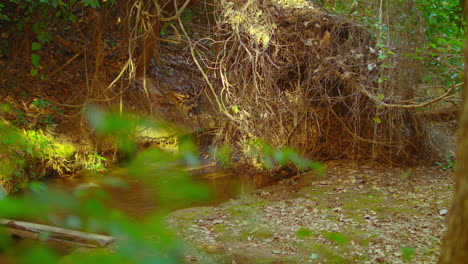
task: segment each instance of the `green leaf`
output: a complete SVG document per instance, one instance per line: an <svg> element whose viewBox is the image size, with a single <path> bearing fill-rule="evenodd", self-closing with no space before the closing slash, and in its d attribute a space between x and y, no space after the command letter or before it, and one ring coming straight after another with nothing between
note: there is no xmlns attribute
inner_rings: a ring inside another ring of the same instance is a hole
<svg viewBox="0 0 468 264"><path fill-rule="evenodd" d="M239 111L237 104L236 106L233 106L232 108L233 112L237 114Z"/></svg>
<svg viewBox="0 0 468 264"><path fill-rule="evenodd" d="M43 43L45 43L49 42L52 38L50 34L46 31L44 31L40 32L37 36L38 40Z"/></svg>
<svg viewBox="0 0 468 264"><path fill-rule="evenodd" d="M40 64L39 65L40 61L40 56L37 54L32 54L31 57L31 62L35 68L39 68Z"/></svg>
<svg viewBox="0 0 468 264"><path fill-rule="evenodd" d="M374 117L373 120L375 123L380 124L381 124L382 121L381 120L379 117Z"/></svg>
<svg viewBox="0 0 468 264"><path fill-rule="evenodd" d="M95 9L99 8L100 6L99 1L97 0L82 0L82 3L86 6L90 6Z"/></svg>
<svg viewBox="0 0 468 264"><path fill-rule="evenodd" d="M310 229L302 227L302 228L299 229L296 233L296 235L300 238L304 238L312 236L312 231Z"/></svg>
<svg viewBox="0 0 468 264"><path fill-rule="evenodd" d="M388 56L384 54L382 54L377 57L381 60L382 60L386 59Z"/></svg>
<svg viewBox="0 0 468 264"><path fill-rule="evenodd" d="M409 262L410 261L412 256L413 256L415 252L414 248L410 247L403 247L402 249L401 247L403 261L405 262Z"/></svg>
<svg viewBox="0 0 468 264"><path fill-rule="evenodd" d="M68 19L71 21L69 22L75 23L78 19L74 15L70 13L69 15L68 13Z"/></svg>
<svg viewBox="0 0 468 264"><path fill-rule="evenodd" d="M379 100L383 100L385 97L385 95L383 94L378 94L377 97Z"/></svg>
<svg viewBox="0 0 468 264"><path fill-rule="evenodd" d="M39 71L35 68L31 68L30 74L32 74L30 75L34 77L37 76L38 72Z"/></svg>
<svg viewBox="0 0 468 264"><path fill-rule="evenodd" d="M380 77L378 80L379 85L381 83L383 83L383 81Z"/></svg>
<svg viewBox="0 0 468 264"><path fill-rule="evenodd" d="M36 51L41 49L42 47L42 45L41 44L37 42L33 42L31 46L32 51Z"/></svg>
<svg viewBox="0 0 468 264"><path fill-rule="evenodd" d="M337 243L338 244L342 245L346 243L347 241L347 240L342 234L338 233L329 233L324 235L327 239Z"/></svg>

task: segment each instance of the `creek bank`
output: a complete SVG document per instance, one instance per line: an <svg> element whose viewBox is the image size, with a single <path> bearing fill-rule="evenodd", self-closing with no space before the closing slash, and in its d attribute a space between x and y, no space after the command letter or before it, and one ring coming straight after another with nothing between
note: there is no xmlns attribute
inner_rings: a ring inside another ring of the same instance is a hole
<svg viewBox="0 0 468 264"><path fill-rule="evenodd" d="M320 178L313 173L304 173L299 179L286 181L277 185L261 189L250 195L245 195L215 207L203 207L183 209L172 213L167 219L170 224L187 243L189 249L186 253L186 263L402 263L406 260L416 263L437 263L439 249L445 228L445 216L450 204L452 185L450 173L442 171L440 167L394 168L329 164L330 169L325 177Z"/></svg>

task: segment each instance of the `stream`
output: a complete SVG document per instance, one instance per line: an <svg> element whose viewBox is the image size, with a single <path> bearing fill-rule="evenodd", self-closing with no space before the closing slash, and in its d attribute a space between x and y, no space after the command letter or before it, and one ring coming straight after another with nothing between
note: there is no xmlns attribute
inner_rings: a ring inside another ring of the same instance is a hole
<svg viewBox="0 0 468 264"><path fill-rule="evenodd" d="M113 209L118 210L124 213L131 219L138 221L142 221L157 211L160 207L155 197L157 190L155 186L150 184L145 184L143 180L129 176L126 168L115 168L108 172L100 175L88 176L80 174L64 175L46 179L45 180L46 185L51 189L56 189L67 192L74 192L81 189L93 188L104 191L109 197L107 206ZM207 166L199 168L187 170L187 174L197 183L201 184L207 188L211 194L211 199L204 201L186 203L182 206L178 206L169 209L174 210L198 206L214 206L229 200L243 194L247 194L255 190L271 183L266 176L261 174L247 175L236 175L231 171L215 166ZM14 248L16 253L35 245L42 244L55 249L59 255L68 255L75 247L58 242L43 242L36 240L20 238L16 240ZM107 177L117 179L126 187L118 187L101 184L100 180ZM0 254L0 263L11 264L16 262L7 251ZM43 224L54 225L54 223L41 223Z"/></svg>
<svg viewBox="0 0 468 264"><path fill-rule="evenodd" d="M109 207L123 212L132 219L138 220L142 220L158 210L159 206L155 198L157 190L157 186L150 184L145 184L143 179L132 177L127 174L126 169L118 168L102 176L116 178L123 183L123 187L114 187L100 184L98 178L94 177L86 177L79 175L56 177L48 180L48 187L66 191L75 191L84 188L98 188L108 194L110 198L110 202ZM247 194L258 188L264 187L270 183L267 176L261 174L247 175L235 175L231 171L214 166L208 166L189 170L186 172L195 182L200 184L207 188L212 197L209 200L186 203L181 208L170 208L174 210L197 206L215 206L239 195Z"/></svg>

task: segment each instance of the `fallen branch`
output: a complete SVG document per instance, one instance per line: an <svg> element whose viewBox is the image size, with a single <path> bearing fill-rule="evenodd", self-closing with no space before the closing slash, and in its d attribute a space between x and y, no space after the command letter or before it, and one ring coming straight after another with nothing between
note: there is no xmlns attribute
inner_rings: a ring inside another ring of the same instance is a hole
<svg viewBox="0 0 468 264"><path fill-rule="evenodd" d="M105 247L115 240L113 237L90 233L45 225L26 222L6 219L0 219L0 225L6 232L23 238L42 239L49 241L55 241L88 247Z"/></svg>

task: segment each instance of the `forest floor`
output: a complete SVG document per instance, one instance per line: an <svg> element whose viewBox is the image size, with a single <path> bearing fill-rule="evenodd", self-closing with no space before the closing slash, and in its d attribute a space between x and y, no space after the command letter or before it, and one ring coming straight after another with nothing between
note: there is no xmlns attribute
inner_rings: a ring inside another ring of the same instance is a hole
<svg viewBox="0 0 468 264"><path fill-rule="evenodd" d="M312 172L305 173L299 176L239 197L215 207L197 207L176 211L169 218L170 225L177 229L179 234L187 243L189 249L186 258L187 263L403 263L437 263L453 188L452 173L443 170L440 166L402 168L361 166L338 162L329 162L327 176L319 176Z"/></svg>
<svg viewBox="0 0 468 264"><path fill-rule="evenodd" d="M452 173L442 169L451 167L449 163L431 167L400 167L357 165L343 161L327 162L328 172L324 177L310 172L288 179L213 207L195 207L176 211L170 215L169 221L187 243L188 250L186 256L186 263L381 263L436 263L453 190ZM188 80L195 73L184 68L186 78L180 82L181 71L169 71L173 65L167 64L154 70L176 91L197 93L199 88ZM56 133L63 137L70 134L74 144L83 144L72 131L78 131L76 118L58 118L53 121L57 124ZM24 100L30 102L34 97L55 101L68 102L63 98L26 91ZM196 115L189 127L211 123L204 116ZM28 122L36 124L35 119L44 119L45 114L39 111L28 115ZM184 116L184 122L188 124L189 117L167 110L173 116ZM442 133L438 138L445 139L448 134ZM446 143L444 149L452 149L452 145ZM52 89L42 89L50 93L57 92ZM131 93L140 93L131 89Z"/></svg>
<svg viewBox="0 0 468 264"><path fill-rule="evenodd" d="M168 220L186 242L188 249L186 256L186 263L374 263L436 263L438 257L453 188L452 172L443 171L443 166L450 167L450 163L439 166L401 167L357 165L342 161L327 162L328 172L321 177L311 171L241 196L216 206L194 207L173 212ZM81 105L86 92L82 75L76 73L84 64L77 62L76 66L59 73L60 78L40 82L27 75L28 71L4 71L0 84L7 92L2 99L18 107L12 119L25 127L51 129L61 138L67 138L76 145L85 146L89 144L88 136L83 130L87 123L83 121ZM206 104L201 97L202 85L193 65L187 65L188 51L163 52L162 65L154 66L150 75L159 77L160 87L165 87L166 104L147 106L142 88L130 87L124 95L133 110L155 107L170 120L186 126L188 130L213 129L213 121L204 109ZM180 108L176 100L181 95L197 99L184 102ZM43 108L31 107L32 101L48 102ZM436 140L438 146L448 145L442 149L453 149L452 144L441 144ZM64 113L59 113L51 106L59 106ZM445 139L447 133L442 133L438 138ZM21 68L14 65L4 69ZM69 87L62 90L53 87ZM191 117L192 107L196 109Z"/></svg>

